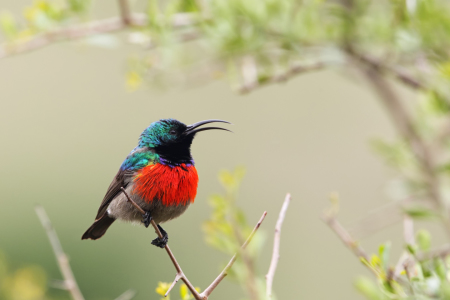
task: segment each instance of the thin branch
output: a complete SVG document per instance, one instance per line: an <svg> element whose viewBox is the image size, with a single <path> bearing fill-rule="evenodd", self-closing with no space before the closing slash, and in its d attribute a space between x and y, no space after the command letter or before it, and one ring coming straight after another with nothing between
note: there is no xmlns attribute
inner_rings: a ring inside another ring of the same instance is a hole
<svg viewBox="0 0 450 300"><path fill-rule="evenodd" d="M121 17L122 21L125 26L128 26L132 24L132 18L131 20L129 5L128 0L119 0L119 5Z"/></svg>
<svg viewBox="0 0 450 300"><path fill-rule="evenodd" d="M205 289L203 293L199 294L195 288L190 282L183 272L180 266L172 252L166 243L165 249L171 260L177 272L175 279L169 289L165 296L167 296L169 292L175 285L180 279L185 283L190 291L193 295L196 300L207 300L209 296L226 275L228 271L232 266L237 258L237 254L234 255L226 267L212 283L209 287ZM264 212L262 216L249 236L246 241L241 248L245 249L248 244L251 240L263 221L267 213L268 212ZM129 196L125 189L122 187L121 189L124 194L129 202L139 211L143 214L146 212L136 204ZM151 223L155 230L159 238L163 237L154 220L151 220Z"/></svg>
<svg viewBox="0 0 450 300"><path fill-rule="evenodd" d="M323 221L328 224L328 225L336 234L347 247L359 258L363 258L367 261L369 261L369 257L366 253L364 249L361 247L357 241L355 241L345 228L341 225L334 215L330 214L324 214L322 217Z"/></svg>
<svg viewBox="0 0 450 300"><path fill-rule="evenodd" d="M130 27L145 27L148 23L148 19L145 14L135 13L128 13L126 16L126 23L124 20L123 10L122 16L110 18L102 20L97 20L81 24L78 24L56 29L27 38L0 44L0 59L11 56L37 50L58 42L83 39L98 34L104 34L117 32ZM192 14L186 13L174 14L172 21L172 25L174 28L187 26L196 24ZM192 39L191 34L185 37L180 40L188 39Z"/></svg>
<svg viewBox="0 0 450 300"><path fill-rule="evenodd" d="M55 255L57 260L58 265L62 274L64 281L65 288L69 291L71 295L74 300L85 300L79 288L72 271L70 266L68 257L64 252L55 230L52 225L51 222L42 206L36 206L35 209L40 221L46 232L49 239Z"/></svg>
<svg viewBox="0 0 450 300"><path fill-rule="evenodd" d="M401 67L392 64L388 64L384 63L382 59L375 58L365 54L358 53L350 48L348 51L353 57L358 59L373 68L384 71L392 75L396 79L408 86L414 89L419 89L426 90L430 88L424 81L414 77Z"/></svg>
<svg viewBox="0 0 450 300"><path fill-rule="evenodd" d="M404 239L406 243L410 245L414 245L415 243L414 224L413 220L410 216L406 215L405 214L403 222L404 228Z"/></svg>
<svg viewBox="0 0 450 300"><path fill-rule="evenodd" d="M280 256L280 241L281 229L288 207L292 196L288 193L286 196L279 215L275 228L275 232L274 243L271 262L268 272L266 275L266 293L269 299L272 295L272 286L275 273Z"/></svg>
<svg viewBox="0 0 450 300"><path fill-rule="evenodd" d="M408 272L412 259L411 255L408 251L404 251L397 263L394 269L393 278L397 281L400 276L401 272L404 271ZM414 226L413 219L409 216L405 215L403 221L403 232L405 243L408 245L415 245Z"/></svg>
<svg viewBox="0 0 450 300"><path fill-rule="evenodd" d="M237 88L237 92L241 94L249 93L258 88L262 86L274 83L278 83L285 82L294 77L300 74L319 70L324 69L328 64L324 62L317 62L315 63L302 65L298 64L292 66L285 71L281 73L275 74L263 80L256 81L256 80L250 82L246 81L244 84Z"/></svg>

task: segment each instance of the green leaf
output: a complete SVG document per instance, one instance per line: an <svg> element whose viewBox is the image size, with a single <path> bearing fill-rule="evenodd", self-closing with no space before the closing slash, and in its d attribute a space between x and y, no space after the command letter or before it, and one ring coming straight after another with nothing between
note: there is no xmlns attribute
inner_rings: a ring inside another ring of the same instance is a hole
<svg viewBox="0 0 450 300"><path fill-rule="evenodd" d="M434 260L434 265L436 274L438 275L440 279L445 281L447 280L446 267L443 260L440 258L438 258Z"/></svg>
<svg viewBox="0 0 450 300"><path fill-rule="evenodd" d="M390 241L385 243L380 245L379 248L379 256L381 260L381 264L383 268L387 268L389 261L389 256L391 245Z"/></svg>
<svg viewBox="0 0 450 300"><path fill-rule="evenodd" d="M405 208L404 211L406 214L413 218L418 219L427 219L439 217L439 216L435 211L422 207L411 207L409 208Z"/></svg>
<svg viewBox="0 0 450 300"><path fill-rule="evenodd" d="M414 255L416 254L416 250L414 246L409 244L407 244L406 247L407 251L411 254Z"/></svg>
<svg viewBox="0 0 450 300"><path fill-rule="evenodd" d="M422 229L417 232L416 237L417 243L421 251L429 251L431 247L431 237L430 233L426 230Z"/></svg>

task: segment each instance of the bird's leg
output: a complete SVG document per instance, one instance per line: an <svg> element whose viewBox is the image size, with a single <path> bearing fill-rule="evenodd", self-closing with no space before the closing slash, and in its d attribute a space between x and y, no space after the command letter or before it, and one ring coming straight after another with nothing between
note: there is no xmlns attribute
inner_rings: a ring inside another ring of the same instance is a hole
<svg viewBox="0 0 450 300"><path fill-rule="evenodd" d="M143 220L140 222L144 223L145 227L148 228L152 220L152 218L149 211L147 211L141 216L143 216Z"/></svg>
<svg viewBox="0 0 450 300"><path fill-rule="evenodd" d="M157 226L161 233L163 237L161 238L158 237L151 242L151 244L161 248L164 248L166 245L168 241L168 235L166 231L159 225L157 225Z"/></svg>

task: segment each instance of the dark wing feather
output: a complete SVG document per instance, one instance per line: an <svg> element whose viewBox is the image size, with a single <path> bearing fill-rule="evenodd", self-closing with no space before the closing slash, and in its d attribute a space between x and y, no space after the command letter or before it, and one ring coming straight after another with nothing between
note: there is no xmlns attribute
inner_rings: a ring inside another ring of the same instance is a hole
<svg viewBox="0 0 450 300"><path fill-rule="evenodd" d="M118 194L122 192L120 187L126 188L131 181L135 173L133 170L124 170L120 169L116 175L111 183L101 204L97 213L96 220L100 219L105 213L110 203Z"/></svg>

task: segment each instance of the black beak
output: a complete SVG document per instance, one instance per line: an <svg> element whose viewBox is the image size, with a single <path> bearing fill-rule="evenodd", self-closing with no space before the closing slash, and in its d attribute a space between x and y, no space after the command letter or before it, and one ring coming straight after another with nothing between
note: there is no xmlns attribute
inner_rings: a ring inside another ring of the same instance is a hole
<svg viewBox="0 0 450 300"><path fill-rule="evenodd" d="M231 124L230 122L222 120L214 119L210 119L212 120L206 120L195 123L187 126L187 127L183 134L186 135L192 135L201 131L216 129L219 130L223 130L231 132L233 132L229 130L224 128L218 127L209 127L197 128L200 126L206 124L215 122L219 122Z"/></svg>

